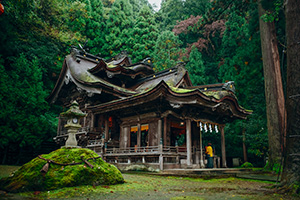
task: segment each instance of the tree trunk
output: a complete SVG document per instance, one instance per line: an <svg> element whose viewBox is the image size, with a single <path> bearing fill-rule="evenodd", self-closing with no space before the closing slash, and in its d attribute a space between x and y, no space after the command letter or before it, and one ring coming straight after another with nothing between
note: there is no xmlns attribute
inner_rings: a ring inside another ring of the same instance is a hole
<svg viewBox="0 0 300 200"><path fill-rule="evenodd" d="M245 129L244 127L242 132L243 140L243 150L244 162L248 162L247 155L246 140Z"/></svg>
<svg viewBox="0 0 300 200"><path fill-rule="evenodd" d="M287 99L286 103L287 113L287 144L285 154L285 159L283 175L282 181L288 185L296 183L300 184L300 11L299 0L290 0L286 2L286 27L287 49Z"/></svg>
<svg viewBox="0 0 300 200"><path fill-rule="evenodd" d="M273 168L274 164L280 163L281 151L281 145L280 140L281 136L285 131L284 126L285 128L285 111L284 104L285 104L280 67L280 62L276 36L275 26L274 22L264 22L260 17L265 14L265 10L262 7L259 1L259 17L261 42L263 63L264 72L265 90L266 103L267 121L268 130L269 148L269 168Z"/></svg>

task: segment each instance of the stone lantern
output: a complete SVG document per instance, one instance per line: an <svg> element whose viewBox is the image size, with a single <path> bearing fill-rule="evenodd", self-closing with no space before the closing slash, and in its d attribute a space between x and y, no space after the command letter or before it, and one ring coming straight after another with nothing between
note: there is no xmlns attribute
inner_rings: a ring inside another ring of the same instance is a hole
<svg viewBox="0 0 300 200"><path fill-rule="evenodd" d="M77 144L76 135L78 131L79 128L81 128L81 126L79 123L79 119L87 115L79 109L79 104L75 101L73 101L70 107L67 111L60 114L62 116L67 118L67 124L66 124L63 126L67 129L68 137L68 138L65 144L65 147L78 147Z"/></svg>

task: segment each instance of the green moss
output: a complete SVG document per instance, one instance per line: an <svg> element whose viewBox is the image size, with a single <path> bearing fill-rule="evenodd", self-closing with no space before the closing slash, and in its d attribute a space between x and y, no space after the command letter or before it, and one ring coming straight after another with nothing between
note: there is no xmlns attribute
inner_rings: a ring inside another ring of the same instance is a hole
<svg viewBox="0 0 300 200"><path fill-rule="evenodd" d="M216 98L216 99L220 99L224 97L225 96L227 96L231 94L227 91L223 90L219 91L203 91L202 93L206 95L206 96L210 96Z"/></svg>
<svg viewBox="0 0 300 200"><path fill-rule="evenodd" d="M90 74L86 72L85 73L81 73L79 79L80 77L80 80L91 83L94 83L100 81L98 79L94 77Z"/></svg>
<svg viewBox="0 0 300 200"><path fill-rule="evenodd" d="M241 167L242 168L253 168L253 164L249 162L246 162L242 164Z"/></svg>
<svg viewBox="0 0 300 200"><path fill-rule="evenodd" d="M39 158L36 158L22 166L13 176L1 181L5 181L6 185L2 184L2 189L12 192L29 191L39 191L50 190L65 187L84 185L110 185L124 182L123 176L116 167L105 162L101 158L93 159L88 161L93 167L92 169L81 160L85 160L89 158L98 157L96 153L91 150L82 148L61 148L49 154L42 155L43 158L49 159L55 162L63 164L76 163L80 162L83 164L75 165L71 165L63 166L54 164L50 164L49 169L47 173L41 173L40 171L47 162Z"/></svg>
<svg viewBox="0 0 300 200"><path fill-rule="evenodd" d="M115 68L116 66L117 65L109 64L106 66L109 68Z"/></svg>
<svg viewBox="0 0 300 200"><path fill-rule="evenodd" d="M170 86L169 86L173 92L180 93L186 93L194 91L196 89L188 89L178 88Z"/></svg>

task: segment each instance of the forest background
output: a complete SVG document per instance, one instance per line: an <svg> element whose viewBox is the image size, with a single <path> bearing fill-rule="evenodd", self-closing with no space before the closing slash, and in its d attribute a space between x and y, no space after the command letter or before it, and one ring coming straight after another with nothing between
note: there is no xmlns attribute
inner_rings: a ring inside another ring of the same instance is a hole
<svg viewBox="0 0 300 200"><path fill-rule="evenodd" d="M211 84L229 81L235 81L236 95L240 104L247 109L253 110L253 114L246 120L239 120L226 126L225 132L227 144L226 149L228 158L236 157L244 159L243 150L243 144L247 151L247 160L258 166L264 166L266 157L268 157L268 136L264 82L264 75L262 58L258 8L258 2L254 0L163 0L159 11L155 12L148 0L19 0L14 1L4 0L5 13L0 16L0 155L0 163L5 164L21 164L41 153L48 153L46 147L51 146L57 127L57 117L63 108L49 104L46 100L58 78L64 58L70 51L71 46L85 45L89 52L108 59L126 49L134 63L148 57L152 57L156 72L171 67L178 62L184 62L194 85ZM265 18L275 23L281 71L284 78L286 73L285 51L285 24L284 13L281 0L272 1L264 0L260 3L268 14ZM212 142L216 148L216 152L220 154L220 135L216 133L206 133L204 137L204 142ZM282 78L283 88L286 88L286 80Z"/></svg>

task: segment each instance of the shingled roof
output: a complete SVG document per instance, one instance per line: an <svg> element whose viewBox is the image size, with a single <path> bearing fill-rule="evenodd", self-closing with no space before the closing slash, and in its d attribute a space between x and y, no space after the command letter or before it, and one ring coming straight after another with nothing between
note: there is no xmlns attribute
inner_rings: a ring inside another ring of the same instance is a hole
<svg viewBox="0 0 300 200"><path fill-rule="evenodd" d="M172 68L159 72L155 73L150 59L146 59L138 63L131 63L131 59L127 55L123 53L108 60L87 53L73 48L72 53L66 57L58 80L51 94L49 95L48 100L53 103L60 94L63 87L71 82L75 84L77 88L84 91L89 94L100 94L105 93L114 96L115 98L97 105L93 104L85 109L98 113L113 112L117 112L124 109L129 113L138 109L146 111L152 109L145 107L162 103L167 108L174 108L178 115L181 115L182 109L187 106L196 110L201 110L201 112L190 112L199 119L205 113L216 120L225 123L237 119L244 119L252 112L243 108L239 105L236 97L234 93L234 86L232 82L225 84L221 83L211 85L193 86L190 80L189 75L182 62Z"/></svg>

